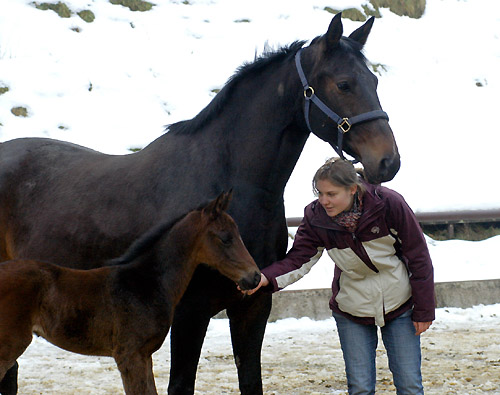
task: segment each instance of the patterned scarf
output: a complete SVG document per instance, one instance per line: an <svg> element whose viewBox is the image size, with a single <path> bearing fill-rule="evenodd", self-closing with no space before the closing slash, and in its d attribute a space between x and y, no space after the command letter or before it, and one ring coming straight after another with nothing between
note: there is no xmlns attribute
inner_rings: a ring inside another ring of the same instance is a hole
<svg viewBox="0 0 500 395"><path fill-rule="evenodd" d="M354 199L353 207L348 211L344 211L340 213L334 217L332 217L332 220L339 225L347 229L351 233L355 231L357 227L359 219L362 214L362 203L359 199L358 193L356 192Z"/></svg>

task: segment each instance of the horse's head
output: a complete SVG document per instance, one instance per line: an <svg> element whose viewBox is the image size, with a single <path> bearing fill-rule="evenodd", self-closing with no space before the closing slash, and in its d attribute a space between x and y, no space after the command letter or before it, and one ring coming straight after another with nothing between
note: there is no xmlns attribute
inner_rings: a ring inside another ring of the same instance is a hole
<svg viewBox="0 0 500 395"><path fill-rule="evenodd" d="M254 260L246 248L241 238L237 225L230 215L225 212L232 196L232 192L225 193L223 192L215 199L206 205L201 211L201 228L200 241L197 260L206 264L216 269L224 275L238 284L241 289L245 290L255 288L259 283L261 277L260 272Z"/></svg>
<svg viewBox="0 0 500 395"><path fill-rule="evenodd" d="M369 69L361 51L367 39L374 21L373 17L347 37L343 37L341 14L337 14L333 19L326 34L313 40L310 46L302 51L302 61L303 73L311 90L307 89L303 78L304 92L310 108L305 111L305 117L313 133L333 146L342 149L350 155L362 162L368 181L372 183L378 183L391 180L399 170L400 158L394 137L385 113L381 111L381 107L377 94L377 78ZM317 98L333 111L335 121L329 116L311 99L311 95ZM366 119L357 115L366 114ZM339 132L338 126L343 123Z"/></svg>

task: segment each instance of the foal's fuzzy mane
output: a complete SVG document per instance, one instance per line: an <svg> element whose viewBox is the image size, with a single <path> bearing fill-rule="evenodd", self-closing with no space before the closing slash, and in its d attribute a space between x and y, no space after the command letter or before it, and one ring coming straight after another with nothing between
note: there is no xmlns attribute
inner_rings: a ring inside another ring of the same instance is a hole
<svg viewBox="0 0 500 395"><path fill-rule="evenodd" d="M123 265L131 262L148 251L165 235L170 232L172 228L192 211L199 211L206 207L208 203L204 203L194 210L192 210L170 221L161 223L154 226L137 238L122 255L106 262L107 266L116 265Z"/></svg>
<svg viewBox="0 0 500 395"><path fill-rule="evenodd" d="M201 127L216 117L232 95L235 86L239 84L241 81L261 72L265 68L272 64L281 62L288 57L293 56L304 45L305 41L296 41L291 44L280 48L276 50L267 49L251 63L245 63L237 69L236 73L227 81L224 87L215 97L200 113L190 120L181 121L167 126L169 133L194 133Z"/></svg>

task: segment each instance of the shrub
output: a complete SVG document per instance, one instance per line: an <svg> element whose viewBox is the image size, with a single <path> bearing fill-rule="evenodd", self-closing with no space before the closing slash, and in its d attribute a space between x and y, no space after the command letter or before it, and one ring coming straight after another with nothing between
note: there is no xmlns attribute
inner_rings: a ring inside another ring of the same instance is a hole
<svg viewBox="0 0 500 395"><path fill-rule="evenodd" d="M391 12L395 13L396 15L403 16L407 16L416 19L420 18L424 14L426 5L426 0L415 0L411 1L405 0L370 0L370 2L377 11L380 8L389 8Z"/></svg>
<svg viewBox="0 0 500 395"><path fill-rule="evenodd" d="M77 13L77 15L83 20L88 23L90 23L94 21L95 19L95 15L92 11L88 10L83 10Z"/></svg>
<svg viewBox="0 0 500 395"><path fill-rule="evenodd" d="M51 10L55 12L62 18L67 18L71 17L72 12L71 11L66 4L61 2L55 3L43 3L39 4L35 2L34 4L37 9L44 10Z"/></svg>
<svg viewBox="0 0 500 395"><path fill-rule="evenodd" d="M363 22L366 21L367 17L374 16L377 18L381 18L380 8L389 8L390 11L400 16L407 16L411 18L418 19L424 14L426 5L426 0L416 0L412 1L404 0L370 0L371 7L367 4L360 5L363 11L356 8L350 8L342 10L334 9L330 7L325 7L324 10L333 14L337 14L338 12L342 12L342 17L350 20Z"/></svg>
<svg viewBox="0 0 500 395"><path fill-rule="evenodd" d="M121 5L128 8L132 11L149 11L154 5L154 4L141 0L109 0L111 4L117 5Z"/></svg>
<svg viewBox="0 0 500 395"><path fill-rule="evenodd" d="M26 107L18 106L19 107L14 107L11 109L11 113L19 117L28 117L28 111Z"/></svg>

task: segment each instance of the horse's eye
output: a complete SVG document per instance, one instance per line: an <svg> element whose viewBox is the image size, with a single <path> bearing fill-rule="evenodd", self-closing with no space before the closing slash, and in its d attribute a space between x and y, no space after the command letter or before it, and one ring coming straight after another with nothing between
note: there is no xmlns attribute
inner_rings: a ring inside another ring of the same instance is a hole
<svg viewBox="0 0 500 395"><path fill-rule="evenodd" d="M223 234L218 236L223 245L228 246L232 244L233 239L231 234Z"/></svg>
<svg viewBox="0 0 500 395"><path fill-rule="evenodd" d="M348 82L344 81L337 83L337 88L341 91L346 92L350 90L350 87Z"/></svg>

